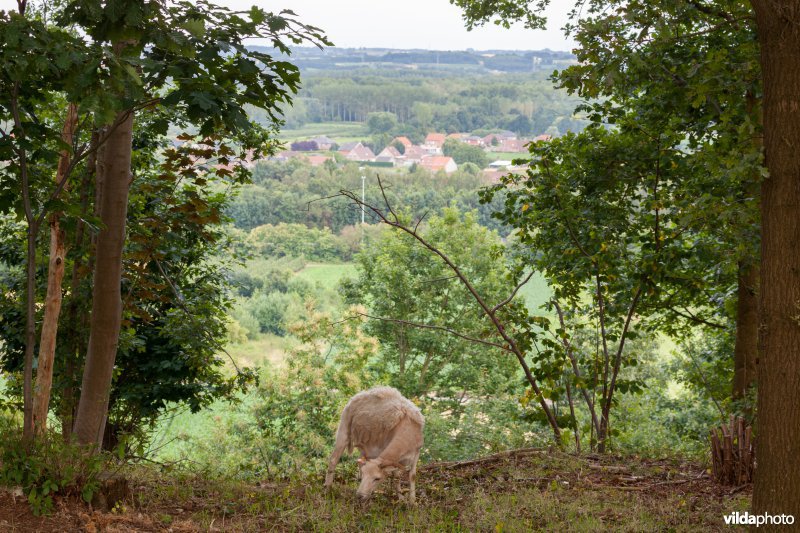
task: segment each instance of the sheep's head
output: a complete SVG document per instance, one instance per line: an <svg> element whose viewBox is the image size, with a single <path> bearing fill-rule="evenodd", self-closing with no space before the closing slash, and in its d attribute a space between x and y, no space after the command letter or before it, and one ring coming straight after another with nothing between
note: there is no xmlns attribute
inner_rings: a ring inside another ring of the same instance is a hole
<svg viewBox="0 0 800 533"><path fill-rule="evenodd" d="M378 459L374 459L364 460L363 458L358 461L360 466L361 480L359 487L357 490L357 494L361 499L365 500L369 498L377 487L383 480L386 477L397 469L399 465L391 464L384 464Z"/></svg>

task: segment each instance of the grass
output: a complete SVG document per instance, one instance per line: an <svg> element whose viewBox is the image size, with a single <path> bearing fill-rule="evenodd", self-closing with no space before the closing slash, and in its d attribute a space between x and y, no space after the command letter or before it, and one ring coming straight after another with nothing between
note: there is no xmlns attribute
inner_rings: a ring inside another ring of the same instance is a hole
<svg viewBox="0 0 800 533"><path fill-rule="evenodd" d="M530 154L527 152L487 152L487 154L492 161L499 160L507 160L512 161L515 159L530 159Z"/></svg>
<svg viewBox="0 0 800 533"><path fill-rule="evenodd" d="M306 140L318 136L325 135L335 140L338 144L365 139L370 135L365 126L359 123L324 122L320 123L310 123L296 129L284 129L279 134L279 140L287 142L292 142L300 140Z"/></svg>
<svg viewBox="0 0 800 533"><path fill-rule="evenodd" d="M297 276L310 282L315 284L319 283L324 288L330 290L335 290L337 285L344 277L354 277L356 273L356 267L354 263L332 264L309 263L306 267L297 273Z"/></svg>
<svg viewBox="0 0 800 533"><path fill-rule="evenodd" d="M369 503L363 504L355 499L356 478L351 457L338 468L333 489L326 493L322 487L322 472L298 475L288 479L264 479L255 484L223 478L213 479L185 472L161 474L150 468L138 468L128 474L135 494L118 513L93 517L107 527L123 523L144 529L148 522L172 525L177 531L307 531L330 532L359 531L552 531L579 532L610 531L726 531L722 517L731 512L747 510L750 503L749 488L734 493L713 483L698 465L665 461L643 461L634 457L576 456L541 448L491 456L468 463L439 463L421 465L417 483L417 506L407 506L386 482L382 485Z"/></svg>
<svg viewBox="0 0 800 533"><path fill-rule="evenodd" d="M272 334L262 334L260 338L243 343L232 344L227 347L227 351L239 366L280 366L285 358L285 353L295 346L296 340L290 336L282 337Z"/></svg>
<svg viewBox="0 0 800 533"><path fill-rule="evenodd" d="M546 281L542 275L537 273L533 275L531 279L521 288L518 294L523 297L530 313L536 315L543 312L538 308L547 301L552 296L552 292Z"/></svg>

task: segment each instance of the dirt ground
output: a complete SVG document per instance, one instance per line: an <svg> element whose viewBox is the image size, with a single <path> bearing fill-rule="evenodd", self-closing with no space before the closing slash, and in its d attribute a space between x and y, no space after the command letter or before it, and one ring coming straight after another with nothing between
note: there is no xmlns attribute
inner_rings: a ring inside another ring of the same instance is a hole
<svg viewBox="0 0 800 533"><path fill-rule="evenodd" d="M34 516L20 490L0 489L0 532L90 532L291 531L417 530L486 531L593 531L599 528L616 531L723 531L722 516L734 510L744 510L749 505L751 486L725 487L716 484L703 466L675 461L586 455L576 456L550 450L532 449L501 453L471 461L423 465L420 469L417 490L418 506L406 507L388 486L381 489L367 507L359 507L354 497L355 481L349 471L340 472L332 494L321 491L321 478L278 480L255 484L205 479L199 476L132 472L132 496L112 512L99 512L77 498L56 498L52 514L42 517Z"/></svg>

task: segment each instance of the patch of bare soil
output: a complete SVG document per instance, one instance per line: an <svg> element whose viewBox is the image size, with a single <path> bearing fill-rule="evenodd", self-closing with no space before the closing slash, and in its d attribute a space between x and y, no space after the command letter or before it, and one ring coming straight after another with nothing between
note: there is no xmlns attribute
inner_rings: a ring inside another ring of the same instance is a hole
<svg viewBox="0 0 800 533"><path fill-rule="evenodd" d="M654 460L593 454L585 455L568 454L551 449L532 448L507 451L467 461L433 463L420 467L421 475L434 476L438 482L447 483L448 479L461 480L470 479L483 481L501 492L511 490L520 485L534 485L543 487L553 483L561 483L585 489L631 491L657 496L665 493L674 494L694 494L717 498L735 495L752 493L752 483L735 487L718 485L706 468L690 462L677 462L664 459Z"/></svg>

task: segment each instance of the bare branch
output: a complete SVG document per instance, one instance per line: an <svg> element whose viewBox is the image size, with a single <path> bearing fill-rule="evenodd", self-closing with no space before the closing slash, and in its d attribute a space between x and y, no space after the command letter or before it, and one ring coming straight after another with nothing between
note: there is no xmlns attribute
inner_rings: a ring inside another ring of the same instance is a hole
<svg viewBox="0 0 800 533"><path fill-rule="evenodd" d="M520 288L526 284L532 277L535 272L536 271L532 270L525 279L517 285L512 292L506 299L499 303L491 309L492 313L496 312L497 310L506 305L515 297Z"/></svg>
<svg viewBox="0 0 800 533"><path fill-rule="evenodd" d="M583 397L591 416L593 425L596 431L600 432L600 426L593 400L589 395L585 387L578 387ZM570 340L565 337L560 339L564 346L567 356L570 361L574 374L577 379L581 379L581 372L572 348L572 344ZM553 299L553 303L558 315L560 324L562 330L566 331L566 325L563 311L557 300Z"/></svg>
<svg viewBox="0 0 800 533"><path fill-rule="evenodd" d="M615 357L614 366L608 393L606 404L603 409L606 416L611 406L611 402L621 364L622 354L630 324L637 305L642 292L642 287L640 284L630 305L620 337L618 348Z"/></svg>
<svg viewBox="0 0 800 533"><path fill-rule="evenodd" d="M426 211L419 219L416 224L414 228L414 232L416 233L420 224L429 213L431 211Z"/></svg>
<svg viewBox="0 0 800 533"><path fill-rule="evenodd" d="M442 331L465 340L485 345L502 350L506 352L513 352L510 348L506 346L467 335L446 327L442 326L426 324L386 317L379 317L356 311L356 315L365 317L370 319L401 324L421 329L426 329ZM350 317L351 319L356 317Z"/></svg>
<svg viewBox="0 0 800 533"><path fill-rule="evenodd" d="M693 314L688 309L684 307L684 312L682 312L677 309L673 307L670 307L669 310L677 315L695 323L701 324L710 327L717 329L724 330L728 328L725 325L705 319Z"/></svg>

